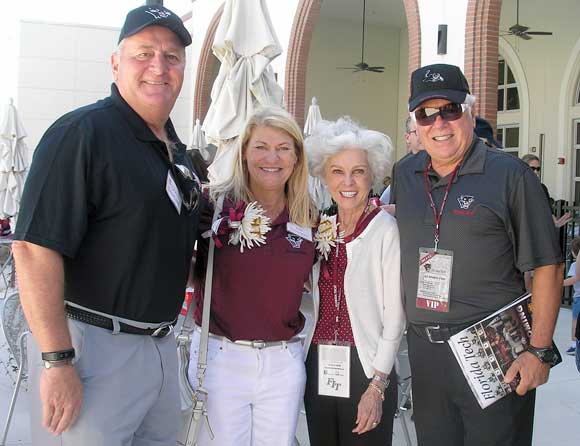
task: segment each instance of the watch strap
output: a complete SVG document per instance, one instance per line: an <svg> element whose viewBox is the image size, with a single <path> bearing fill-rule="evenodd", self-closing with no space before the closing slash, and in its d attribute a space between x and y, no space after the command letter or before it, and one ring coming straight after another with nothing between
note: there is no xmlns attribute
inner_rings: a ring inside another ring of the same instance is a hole
<svg viewBox="0 0 580 446"><path fill-rule="evenodd" d="M42 352L41 355L43 361L53 362L57 362L67 360L71 360L75 358L75 352L74 348L59 351L47 352Z"/></svg>

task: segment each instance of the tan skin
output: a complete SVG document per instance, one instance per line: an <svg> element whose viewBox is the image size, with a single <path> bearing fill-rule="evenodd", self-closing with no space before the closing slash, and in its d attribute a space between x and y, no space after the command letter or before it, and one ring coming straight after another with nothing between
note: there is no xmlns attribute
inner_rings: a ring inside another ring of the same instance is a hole
<svg viewBox="0 0 580 446"><path fill-rule="evenodd" d="M260 125L253 130L244 151L243 158L248 170L249 180L249 187L253 197L265 210L267 216L274 220L283 210L286 205L286 199L285 186L292 174L298 159L293 137L281 129Z"/></svg>
<svg viewBox="0 0 580 446"><path fill-rule="evenodd" d="M144 120L157 137L167 142L164 127L182 86L185 66L185 50L175 34L164 27L151 26L123 40L119 49L111 58L113 76L121 95ZM13 251L17 273L22 307L40 350L46 352L70 349L72 345L64 310L64 269L62 256L55 251L24 241L13 241ZM40 395L43 413L43 425L51 433L58 435L68 430L74 423L81 409L83 398L82 384L74 366L67 366L43 370L40 383Z"/></svg>
<svg viewBox="0 0 580 446"><path fill-rule="evenodd" d="M417 125L422 145L431 157L433 168L441 177L448 176L462 160L472 141L473 135L474 120L470 111L466 111L461 118L455 121L443 121L439 115L433 124L428 126ZM551 346L553 334L559 308L564 269L564 264L542 266L535 270L533 303L534 307L534 324L531 339L531 344L539 349ZM516 389L518 395L523 395L528 391L538 387L548 381L550 368L530 352L524 352L514 362L508 370L505 376L505 382L512 382L519 373L520 382ZM440 107L450 102L444 99L432 99L421 104L420 107Z"/></svg>
<svg viewBox="0 0 580 446"><path fill-rule="evenodd" d="M356 224L365 211L368 201L368 196L371 189L371 175L366 151L354 148L345 148L335 155L329 158L325 164L323 172L323 179L332 197L337 204L338 212L339 230L344 231L344 235L348 236L354 232ZM355 421L356 427L351 431L360 435L373 429L380 423L382 415L382 399L376 389L369 386L361 397L358 406L357 417ZM386 378L387 374L375 369L374 374ZM374 380L373 384L378 386L384 391L384 385Z"/></svg>

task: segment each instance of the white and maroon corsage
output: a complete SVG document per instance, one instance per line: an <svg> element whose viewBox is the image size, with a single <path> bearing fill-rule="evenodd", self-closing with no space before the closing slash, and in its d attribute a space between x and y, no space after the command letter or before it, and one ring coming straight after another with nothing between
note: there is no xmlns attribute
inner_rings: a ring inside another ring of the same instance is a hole
<svg viewBox="0 0 580 446"><path fill-rule="evenodd" d="M320 219L315 237L317 251L323 256L325 261L327 261L331 248L335 247L338 243L343 243L344 241L342 232L338 233L338 228L337 215L329 216L325 214L321 214Z"/></svg>
<svg viewBox="0 0 580 446"><path fill-rule="evenodd" d="M242 254L245 248L249 249L266 243L266 235L271 229L271 222L270 218L266 216L263 208L256 202L252 202L248 204L240 200L234 207L229 208L227 215L215 221L212 227L213 235L216 247L220 248L222 244L219 238L221 236L227 236L229 245L239 245Z"/></svg>

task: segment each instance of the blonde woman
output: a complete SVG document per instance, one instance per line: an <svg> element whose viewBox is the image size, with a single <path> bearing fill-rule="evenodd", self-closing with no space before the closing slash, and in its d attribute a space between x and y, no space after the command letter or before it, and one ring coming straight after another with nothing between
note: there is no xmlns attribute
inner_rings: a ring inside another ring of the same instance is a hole
<svg viewBox="0 0 580 446"><path fill-rule="evenodd" d="M239 446L264 445L292 445L296 428L299 406L304 393L305 375L301 342L297 336L304 327L305 318L299 311L304 283L308 280L314 261L313 227L317 213L308 194L308 173L301 131L292 116L280 108L268 107L257 110L249 119L240 137L231 177L211 188L212 204L224 195L223 219L217 230L212 291L208 364L204 385L209 392L208 415L216 439L211 442L206 429L200 436L200 445ZM196 324L201 325L203 279L206 263L202 245L196 266ZM195 385L198 339L193 338L189 374L191 383Z"/></svg>

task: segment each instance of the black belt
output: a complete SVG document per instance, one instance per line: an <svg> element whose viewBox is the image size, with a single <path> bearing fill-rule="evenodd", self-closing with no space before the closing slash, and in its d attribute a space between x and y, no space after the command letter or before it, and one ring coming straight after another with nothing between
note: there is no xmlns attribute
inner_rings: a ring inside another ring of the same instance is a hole
<svg viewBox="0 0 580 446"><path fill-rule="evenodd" d="M427 340L432 343L438 344L445 343L452 336L460 332L474 323L467 323L455 325L445 325L441 324L429 325L409 324L409 325L413 332L420 337Z"/></svg>
<svg viewBox="0 0 580 446"><path fill-rule="evenodd" d="M67 305L65 307L66 316L71 319L76 320L91 325L109 330L114 331L113 319L74 307ZM152 328L148 329L135 327L119 321L119 331L125 333L130 334L152 336L152 337L163 338L173 331L173 324L162 326L158 328Z"/></svg>

